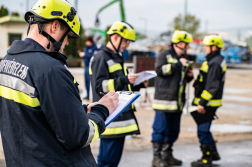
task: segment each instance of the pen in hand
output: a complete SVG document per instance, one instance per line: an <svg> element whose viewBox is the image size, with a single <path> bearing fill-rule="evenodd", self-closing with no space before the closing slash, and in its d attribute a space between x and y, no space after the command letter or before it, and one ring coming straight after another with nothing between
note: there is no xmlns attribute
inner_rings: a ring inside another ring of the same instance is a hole
<svg viewBox="0 0 252 167"><path fill-rule="evenodd" d="M106 94L102 92L99 92L100 95L105 96Z"/></svg>

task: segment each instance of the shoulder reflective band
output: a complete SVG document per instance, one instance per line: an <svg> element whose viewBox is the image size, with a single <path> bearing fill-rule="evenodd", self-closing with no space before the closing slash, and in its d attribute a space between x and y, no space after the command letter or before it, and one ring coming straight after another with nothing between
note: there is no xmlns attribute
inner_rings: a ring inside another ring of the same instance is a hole
<svg viewBox="0 0 252 167"><path fill-rule="evenodd" d="M176 110L178 109L178 105L176 104L179 102L175 101L161 100L157 100L155 99L154 98L153 103L152 105L153 109L162 110Z"/></svg>
<svg viewBox="0 0 252 167"><path fill-rule="evenodd" d="M87 146L94 141L99 137L99 133L97 124L93 122L93 121L89 119L88 126L89 124L89 135L87 141L83 147L86 147Z"/></svg>
<svg viewBox="0 0 252 167"><path fill-rule="evenodd" d="M37 98L33 98L26 94L22 92L0 85L0 96L6 99L12 100L18 103L24 104L24 105L32 107L39 107L40 105L40 103L38 99Z"/></svg>
<svg viewBox="0 0 252 167"><path fill-rule="evenodd" d="M163 75L168 75L172 74L171 68L171 64L166 64L162 66L162 69Z"/></svg>
<svg viewBox="0 0 252 167"><path fill-rule="evenodd" d="M73 82L74 82L75 85L76 81L75 78Z"/></svg>
<svg viewBox="0 0 252 167"><path fill-rule="evenodd" d="M212 99L213 96L207 91L205 90L204 89L201 95L202 98L208 101L211 99Z"/></svg>
<svg viewBox="0 0 252 167"><path fill-rule="evenodd" d="M204 61L200 69L202 71L206 73L208 73L208 67L209 69L208 65L208 62L206 61Z"/></svg>
<svg viewBox="0 0 252 167"><path fill-rule="evenodd" d="M167 60L167 63L177 63L179 61L177 59L173 58L171 54L170 54L166 56Z"/></svg>
<svg viewBox="0 0 252 167"><path fill-rule="evenodd" d="M122 70L122 67L120 63L116 63L111 59L112 60L108 60L107 62L109 70L109 73L112 73L119 70Z"/></svg>

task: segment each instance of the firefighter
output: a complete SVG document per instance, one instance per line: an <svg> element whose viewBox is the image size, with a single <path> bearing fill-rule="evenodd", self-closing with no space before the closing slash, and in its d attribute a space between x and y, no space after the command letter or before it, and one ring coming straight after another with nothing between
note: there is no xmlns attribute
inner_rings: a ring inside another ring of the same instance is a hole
<svg viewBox="0 0 252 167"><path fill-rule="evenodd" d="M172 153L173 149L172 148L174 143L178 137L180 129L180 123L181 115L185 102L185 91L186 83L190 82L193 78L193 73L191 68L185 73L186 66L188 65L187 55L187 51L189 47L189 43L192 42L192 35L186 31L176 30L172 37L172 41L171 45L169 49L162 52L158 55L155 65L155 70L158 76L155 79L155 94L153 104L153 108L155 111L155 116L153 126L152 140L153 144L153 151L154 157L152 163L153 167L166 167L169 165L181 165L182 161L174 158Z"/></svg>
<svg viewBox="0 0 252 167"><path fill-rule="evenodd" d="M118 102L118 94L112 91L98 102L83 106L79 95L78 84L74 79L69 70L66 61L66 57L61 53L66 45L68 45L68 37L79 38L80 22L75 9L65 0L39 0L25 15L25 20L29 23L28 34L27 38L23 41L14 41L7 54L0 63L0 125L6 165L11 167L26 166L50 166L54 167L73 166L86 166L93 167L97 166L89 144L96 139L105 129L104 121L114 110Z"/></svg>
<svg viewBox="0 0 252 167"><path fill-rule="evenodd" d="M137 74L129 74L125 66L123 57L121 53L128 47L130 43L135 41L135 31L133 27L129 24L121 21L116 21L110 28L107 33L109 36L109 41L106 46L101 46L98 52L91 61L91 68L90 72L91 78L91 84L93 95L93 101L97 101L102 97L100 92L106 93L112 90L119 91L139 91L140 88L147 87L148 81L136 86L132 85L135 81L138 76ZM135 109L134 104L128 108L106 128L105 132L100 136L101 140L100 145L98 159L98 167L114 167L118 166L122 153L126 134L127 135L140 134L138 124L136 118L134 114Z"/></svg>
<svg viewBox="0 0 252 167"><path fill-rule="evenodd" d="M198 130L197 131L201 150L203 154L201 159L196 161L192 162L192 167L212 165L212 161L219 160L221 159L217 151L215 142L212 135L210 131L211 124L217 109L222 105L222 100L223 90L225 79L226 67L226 63L224 58L220 52L223 45L223 41L220 35L213 34L211 35L207 35L203 40L203 44L205 47L206 61L201 65L200 72L193 86L195 87L195 97L193 101L193 105L197 105L197 109L198 113L203 114L201 115L208 113L209 117L209 121L197 125Z"/></svg>

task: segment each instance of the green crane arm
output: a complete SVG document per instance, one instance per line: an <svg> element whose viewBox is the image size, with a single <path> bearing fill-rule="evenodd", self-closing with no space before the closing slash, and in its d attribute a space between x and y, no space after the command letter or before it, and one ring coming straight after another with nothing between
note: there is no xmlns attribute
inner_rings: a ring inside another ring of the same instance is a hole
<svg viewBox="0 0 252 167"><path fill-rule="evenodd" d="M102 11L115 3L119 1L120 2L121 20L124 21L125 21L125 16L124 11L123 0L114 0L112 1L101 8L99 9L96 15L96 20L95 25L98 26L99 26L100 22L98 16Z"/></svg>

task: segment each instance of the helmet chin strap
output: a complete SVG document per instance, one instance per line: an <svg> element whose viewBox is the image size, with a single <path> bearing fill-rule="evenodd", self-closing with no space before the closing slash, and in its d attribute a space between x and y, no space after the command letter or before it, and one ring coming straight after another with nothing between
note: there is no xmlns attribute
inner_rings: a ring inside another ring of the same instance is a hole
<svg viewBox="0 0 252 167"><path fill-rule="evenodd" d="M59 51L65 38L71 30L70 29L69 27L68 29L64 34L59 41L57 41L47 33L44 31L43 31L42 27L41 22L43 23L47 23L47 21L38 17L37 17L33 15L31 15L29 19L29 24L27 32L27 36L28 34L30 29L30 25L33 24L37 24L38 26L39 34L43 35L44 36L48 39L49 42L47 46L47 49L50 49L50 42L52 42L54 46L55 50L55 51Z"/></svg>
<svg viewBox="0 0 252 167"><path fill-rule="evenodd" d="M59 41L57 41L46 32L39 28L40 34L44 36L48 39L49 42L47 46L47 49L50 49L50 42L52 42L55 49L55 51L59 51L61 48L63 42L65 38L68 34L70 32L70 28L68 28L68 29L64 34ZM37 26L41 27L41 25L39 22L40 25Z"/></svg>
<svg viewBox="0 0 252 167"><path fill-rule="evenodd" d="M120 49L123 38L121 36L120 42L118 48L115 47L111 40L111 36L110 35L109 40L117 54L120 54L118 55L122 56L122 52L121 54Z"/></svg>

